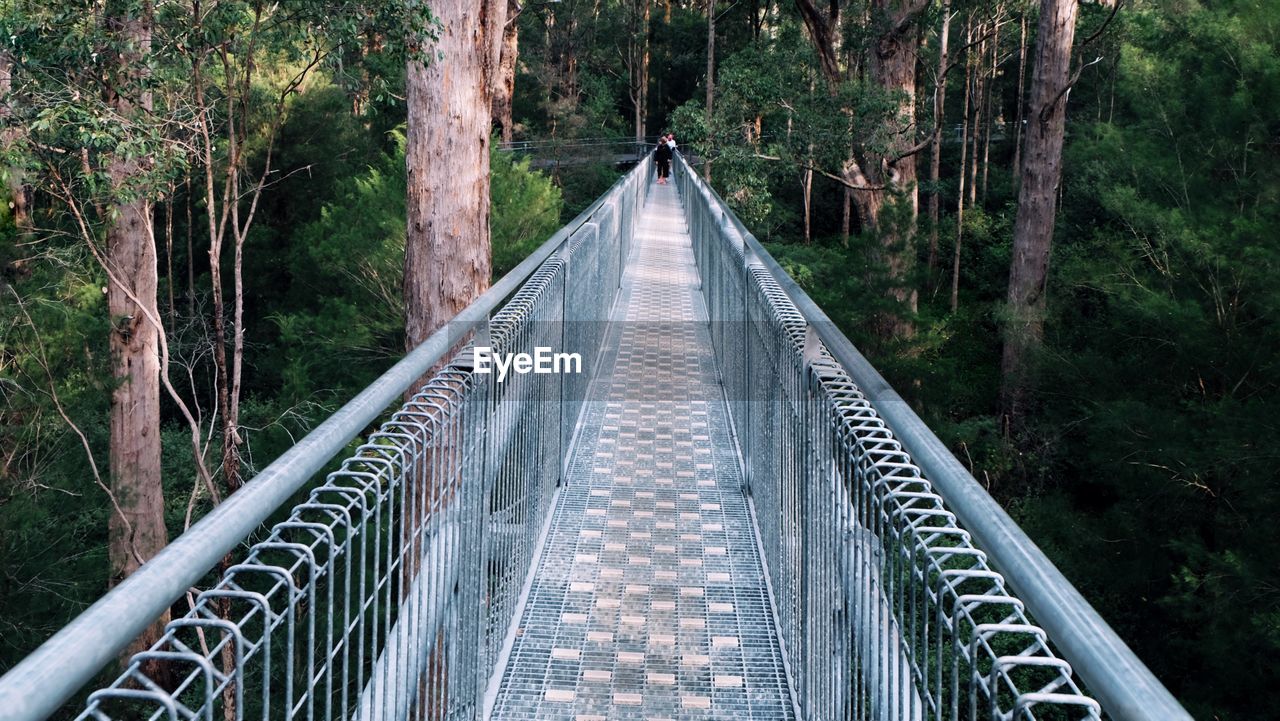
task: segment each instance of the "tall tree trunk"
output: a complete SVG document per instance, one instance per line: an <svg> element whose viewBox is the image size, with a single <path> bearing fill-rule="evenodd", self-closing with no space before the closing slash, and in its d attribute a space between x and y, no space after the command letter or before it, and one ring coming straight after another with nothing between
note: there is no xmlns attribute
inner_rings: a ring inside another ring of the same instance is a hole
<svg viewBox="0 0 1280 721"><path fill-rule="evenodd" d="M635 0L633 19L634 23L628 45L628 63L630 94L633 106L635 139L637 143L645 142L647 117L650 49L649 44L649 31L652 0Z"/></svg>
<svg viewBox="0 0 1280 721"><path fill-rule="evenodd" d="M966 170L967 176L967 200L969 208L975 208L977 200L979 149L982 128L982 111L985 88L985 57L986 41L982 41L972 50L976 56L972 77L973 93L971 108L969 145L971 149L969 165ZM975 33L980 38L985 32L986 28L985 21L977 26Z"/></svg>
<svg viewBox="0 0 1280 721"><path fill-rule="evenodd" d="M161 466L159 330L157 259L152 223L152 202L136 185L146 170L143 159L118 156L110 159L108 173L118 201L114 203L106 236L106 260L111 273L106 296L112 327L110 335L111 364L115 383L110 409L110 454L111 488L121 512L110 515L108 552L111 586L123 581L167 544ZM113 59L106 100L120 117L144 119L151 109L151 93L145 89L146 57L150 52L153 17L152 3L113 2L107 5L104 18L121 51ZM123 659L156 643L169 619L167 611L124 650ZM158 664L145 672L155 680L166 677Z"/></svg>
<svg viewBox="0 0 1280 721"><path fill-rule="evenodd" d="M934 103L934 136L931 149L929 179L931 190L929 201L930 231L927 261L928 276L926 281L932 288L936 272L939 232L941 191L939 187L943 130L945 123L946 74L949 62L949 33L951 21L951 0L945 0L942 9L942 25L939 37L939 55Z"/></svg>
<svg viewBox="0 0 1280 721"><path fill-rule="evenodd" d="M914 334L914 323L911 319L918 307L918 291L910 279L915 260L915 232L919 209L916 154L908 151L914 144L914 133L905 131L915 125L915 93L916 63L919 47L918 11L912 10L907 0L872 0L872 14L884 23L870 55L869 70L873 80L881 89L898 95L897 120L903 131L893 133L885 153L868 154L862 175L863 182L883 189L855 193L855 200L862 198L863 227L873 227L879 236L882 255L891 281L890 294L906 313L894 312L883 319L881 334L886 337L907 338ZM889 225L881 222L881 212L887 201L904 207Z"/></svg>
<svg viewBox="0 0 1280 721"><path fill-rule="evenodd" d="M848 247L851 231L851 219L852 191L844 187L842 195L842 209L841 232L842 245L847 248Z"/></svg>
<svg viewBox="0 0 1280 721"><path fill-rule="evenodd" d="M994 25L989 64L989 71L984 82L985 86L984 115L985 113L980 197L984 205L986 201L989 172L990 148L992 129L994 122L994 91L997 74L998 53L1000 34L1000 22L998 18Z"/></svg>
<svg viewBox="0 0 1280 721"><path fill-rule="evenodd" d="M176 328L176 314L173 254L173 202L176 186L171 181L164 205L165 215L166 280L167 302L166 314L168 319L170 333Z"/></svg>
<svg viewBox="0 0 1280 721"><path fill-rule="evenodd" d="M189 317L194 318L196 314L195 303L194 245L193 240L194 229L193 218L193 203L190 174L185 180L186 212L186 246L187 300Z"/></svg>
<svg viewBox="0 0 1280 721"><path fill-rule="evenodd" d="M643 0L642 33L642 49L640 75L640 99L637 124L639 139L643 141L646 131L649 102L650 67L650 34L651 12L651 0Z"/></svg>
<svg viewBox="0 0 1280 721"><path fill-rule="evenodd" d="M1027 49L1027 21L1026 12L1024 7L1020 22L1019 61L1019 67L1017 89L1017 108L1016 112L1014 153L1012 167L1016 183L1020 168L1024 119L1025 93L1025 76Z"/></svg>
<svg viewBox="0 0 1280 721"><path fill-rule="evenodd" d="M518 18L522 8L518 0L508 0L507 14L502 37L499 66L493 93L492 108L492 124L499 128L502 143L511 143L513 136L513 98L519 48Z"/></svg>
<svg viewBox="0 0 1280 721"><path fill-rule="evenodd" d="M716 0L706 0L708 33L707 37L706 94L705 109L706 127L710 130L713 112L715 56L716 22ZM708 147L703 149L703 177L708 184L711 180L711 163L709 141Z"/></svg>
<svg viewBox="0 0 1280 721"><path fill-rule="evenodd" d="M484 291L489 285L491 269L489 182L490 123L493 79L497 69L508 0L442 0L432 3L433 13L440 23L439 38L413 54L407 64L407 107L406 160L408 176L408 209L404 280L407 349L415 348ZM422 63L421 56L431 57L441 52L445 61Z"/></svg>
<svg viewBox="0 0 1280 721"><path fill-rule="evenodd" d="M803 217L803 238L806 245L810 244L812 240L811 220L812 216L812 195L813 173L812 167L806 167L803 172L801 182L802 189L804 210Z"/></svg>
<svg viewBox="0 0 1280 721"><path fill-rule="evenodd" d="M953 313L958 309L958 294L965 201L968 137L974 68L972 47L966 53L964 94L963 98L960 169L957 199L955 240L953 246L953 257L950 294L950 308ZM971 17L966 27L966 47L973 42L973 22Z"/></svg>
<svg viewBox="0 0 1280 721"><path fill-rule="evenodd" d="M1025 415L1031 383L1031 364L1042 343L1047 272L1056 215L1057 195L1060 180L1071 57L1078 6L1077 0L1042 0L1030 101L1026 143L1020 171L1019 203L1015 223L1008 293L1008 307L1002 363L1001 409L1009 432L1018 429Z"/></svg>

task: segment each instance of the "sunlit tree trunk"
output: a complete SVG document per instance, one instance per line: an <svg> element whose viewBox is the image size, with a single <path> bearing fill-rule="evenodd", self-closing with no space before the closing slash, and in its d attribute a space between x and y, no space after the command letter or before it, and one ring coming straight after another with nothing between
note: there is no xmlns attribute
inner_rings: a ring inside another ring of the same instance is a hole
<svg viewBox="0 0 1280 721"><path fill-rule="evenodd" d="M1031 364L1042 343L1047 273L1055 221L1064 137L1070 65L1078 6L1077 0L1042 0L1028 117L1026 144L1022 158L1017 216L1015 222L1008 292L1008 304L1002 363L1001 410L1009 430L1018 429L1025 414L1031 382Z"/></svg>
<svg viewBox="0 0 1280 721"><path fill-rule="evenodd" d="M110 408L110 451L111 489L120 511L110 514L108 552L111 585L121 582L167 544L161 469L159 327L157 258L152 221L152 201L138 183L146 171L144 158L118 155L109 160L108 173L115 197L106 234L106 263L110 272L107 287L107 304L111 320L110 347L114 386ZM153 14L151 3L121 0L107 4L103 18L119 51L111 60L105 99L119 117L144 119L151 110L151 94L145 88L146 59L151 49ZM169 619L167 611L124 650L124 659L151 646L159 637ZM154 679L165 678L159 667L146 671Z"/></svg>

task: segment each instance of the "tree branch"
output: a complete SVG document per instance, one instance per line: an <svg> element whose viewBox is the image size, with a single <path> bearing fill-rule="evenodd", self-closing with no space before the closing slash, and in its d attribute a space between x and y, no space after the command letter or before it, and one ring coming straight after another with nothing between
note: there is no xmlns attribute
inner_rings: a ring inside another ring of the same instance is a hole
<svg viewBox="0 0 1280 721"><path fill-rule="evenodd" d="M1079 80L1083 71L1089 67L1097 64L1103 60L1103 56L1099 56L1092 61L1081 66L1064 86L1055 96L1052 101L1047 104L1040 110L1039 116L1040 122L1047 122L1049 115L1063 97Z"/></svg>
<svg viewBox="0 0 1280 721"><path fill-rule="evenodd" d="M881 191L888 188L884 185L864 185L854 183L838 175L829 172L810 163L787 161L783 158L778 156L772 156L753 152L752 157L763 160L778 162L791 162L798 168L815 172L836 182L851 190L860 191Z"/></svg>

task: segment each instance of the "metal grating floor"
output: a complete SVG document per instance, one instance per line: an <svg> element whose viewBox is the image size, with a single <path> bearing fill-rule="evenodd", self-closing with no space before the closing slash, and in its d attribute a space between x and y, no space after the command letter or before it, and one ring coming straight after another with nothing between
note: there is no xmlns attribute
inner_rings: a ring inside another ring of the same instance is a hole
<svg viewBox="0 0 1280 721"><path fill-rule="evenodd" d="M643 211L599 375L583 412L576 447L497 693L491 718L504 720L705 719L793 719L795 714L753 525L747 504L697 285L697 272L681 206L674 186L655 186Z"/></svg>

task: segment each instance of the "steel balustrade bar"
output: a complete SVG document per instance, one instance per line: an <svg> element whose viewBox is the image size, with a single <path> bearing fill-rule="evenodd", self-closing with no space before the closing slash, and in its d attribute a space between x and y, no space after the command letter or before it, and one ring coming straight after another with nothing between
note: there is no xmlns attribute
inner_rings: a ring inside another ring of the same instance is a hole
<svg viewBox="0 0 1280 721"><path fill-rule="evenodd" d="M799 312L808 328L816 332L829 355L847 373L962 524L1026 604L1040 626L1102 704L1107 716L1122 721L1190 721L1191 716L1047 557L956 458L819 307L745 227L720 196L695 173L681 155L677 154L678 177L689 187L705 195L721 214L719 224L733 228L740 239L744 262L762 267Z"/></svg>
<svg viewBox="0 0 1280 721"><path fill-rule="evenodd" d="M214 509L0 678L0 719L7 721L38 721L51 715L108 664L148 626L297 493L352 440L472 332L488 322L492 313L520 288L605 205L618 202L626 192L643 193L649 168L642 164L616 182L606 193L561 229L454 318ZM625 238L619 238L619 246L626 247Z"/></svg>

